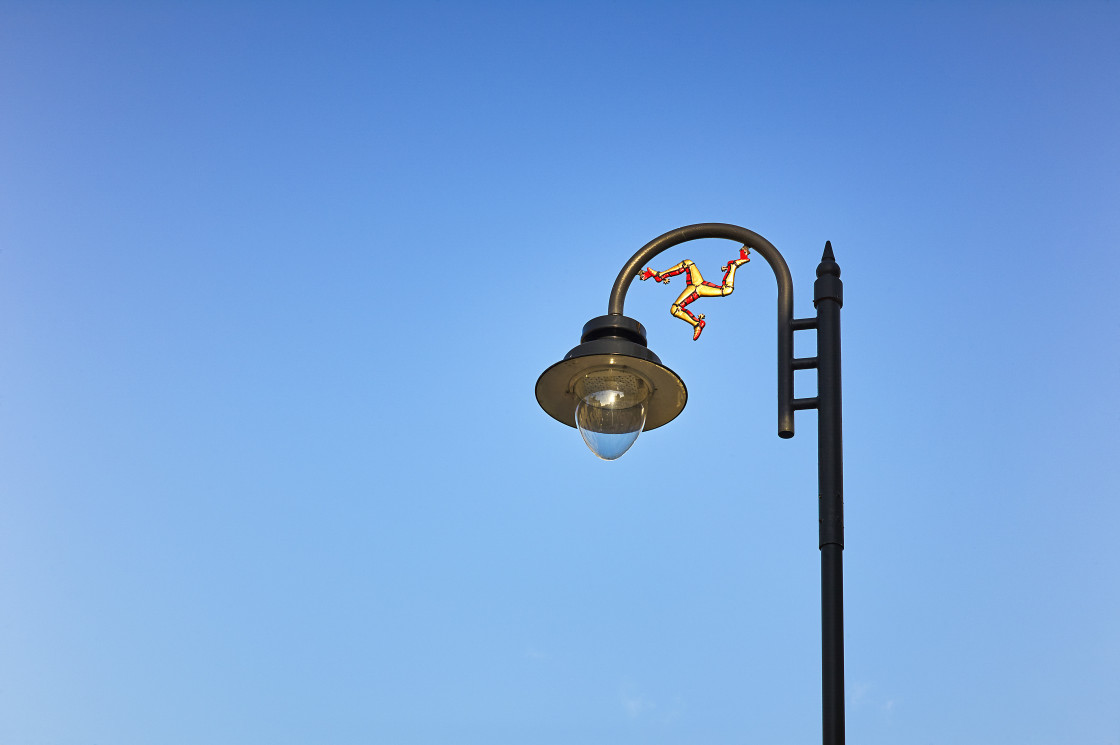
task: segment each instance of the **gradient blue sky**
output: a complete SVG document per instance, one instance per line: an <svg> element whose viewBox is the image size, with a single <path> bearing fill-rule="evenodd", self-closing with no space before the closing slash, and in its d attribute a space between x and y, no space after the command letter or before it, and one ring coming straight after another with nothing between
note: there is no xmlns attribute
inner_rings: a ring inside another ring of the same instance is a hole
<svg viewBox="0 0 1120 745"><path fill-rule="evenodd" d="M661 232L693 222L735 222L763 234L783 251L794 275L796 315L810 315L813 273L825 240L832 240L845 282L844 332L848 741L853 743L1120 745L1120 555L1117 551L1120 333L1115 307L1120 266L1120 2L1045 3L256 3L2 2L0 16L0 742L16 745L446 745L797 744L819 741L819 606L814 415L801 413L795 440L775 436L774 283L762 261L742 269L734 296L705 302L709 325L699 343L667 311L674 289L636 283L626 309L648 327L651 347L689 384L690 405L675 423L642 436L624 459L604 464L535 404L536 376L577 342L581 324L605 311L608 289L626 257ZM704 241L665 259L692 258L714 275L736 246ZM812 395L813 373L798 373L798 395Z"/></svg>

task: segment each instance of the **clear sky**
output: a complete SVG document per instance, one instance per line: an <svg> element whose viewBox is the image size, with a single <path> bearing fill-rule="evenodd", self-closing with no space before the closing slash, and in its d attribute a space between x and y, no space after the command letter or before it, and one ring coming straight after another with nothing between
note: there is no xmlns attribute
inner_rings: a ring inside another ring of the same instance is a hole
<svg viewBox="0 0 1120 745"><path fill-rule="evenodd" d="M734 222L763 234L783 252L794 275L796 316L812 315L812 278L826 239L843 269L848 735L850 743L1120 745L1120 392L1120 42L1120 2L612 3L52 2L0 3L0 742L16 745L563 745L799 743L819 742L819 583L814 413L800 412L793 441L775 436L774 280L761 260L741 269L733 297L699 302L709 324L699 342L668 310L675 288L635 282L625 310L648 326L651 348L689 385L689 407L614 463L603 463L535 404L535 378L577 342L582 323L604 312L613 277L636 248L669 229L697 222ZM693 259L714 277L738 246L710 240L664 256ZM801 372L797 395L813 395L813 373Z"/></svg>

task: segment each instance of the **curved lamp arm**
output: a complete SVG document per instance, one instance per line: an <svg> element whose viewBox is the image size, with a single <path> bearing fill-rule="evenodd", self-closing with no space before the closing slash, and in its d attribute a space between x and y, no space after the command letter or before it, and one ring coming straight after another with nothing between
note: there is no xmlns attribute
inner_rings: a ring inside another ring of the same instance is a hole
<svg viewBox="0 0 1120 745"><path fill-rule="evenodd" d="M793 355L793 292L790 271L780 252L765 238L750 230L735 225L719 223L703 223L678 228L653 239L632 256L619 273L611 290L608 307L608 315L624 315L623 310L626 292L640 270L659 254L668 249L689 241L707 238L727 239L744 244L766 260L774 272L778 288L777 306L778 398L778 435L784 439L794 436Z"/></svg>

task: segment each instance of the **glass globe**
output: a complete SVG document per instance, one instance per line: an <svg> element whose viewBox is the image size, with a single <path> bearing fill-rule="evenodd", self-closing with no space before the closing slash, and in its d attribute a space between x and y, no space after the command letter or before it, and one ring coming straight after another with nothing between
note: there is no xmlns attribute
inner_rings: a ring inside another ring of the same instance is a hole
<svg viewBox="0 0 1120 745"><path fill-rule="evenodd" d="M611 366L590 371L576 382L575 390L578 400L575 414L577 427L590 450L598 457L605 460L615 460L629 449L645 426L646 418L646 401L650 393L650 388L646 381L625 367Z"/></svg>

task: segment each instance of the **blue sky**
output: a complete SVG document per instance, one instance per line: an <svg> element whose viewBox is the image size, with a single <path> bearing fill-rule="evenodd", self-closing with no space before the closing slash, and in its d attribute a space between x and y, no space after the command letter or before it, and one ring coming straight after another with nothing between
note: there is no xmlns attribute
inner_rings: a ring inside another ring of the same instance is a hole
<svg viewBox="0 0 1120 745"><path fill-rule="evenodd" d="M1120 354L1115 304L1120 228L1120 6L1116 2L826 3L35 3L0 4L0 642L0 741L27 745L459 743L804 743L819 739L819 579L813 414L801 412L793 441L775 436L773 282L761 261L741 269L732 298L705 301L708 326L699 342L668 311L674 289L636 283L625 308L648 327L651 348L687 382L691 400L678 421L643 435L623 459L604 464L536 406L536 376L576 344L582 323L603 312L615 273L637 248L668 229L697 222L732 222L762 233L784 253L795 278L795 315L811 315L812 277L826 239L843 269L848 739L864 744L1120 743L1120 562L1116 550ZM737 246L703 241L676 253L715 275ZM812 373L798 373L798 395L812 395Z"/></svg>

